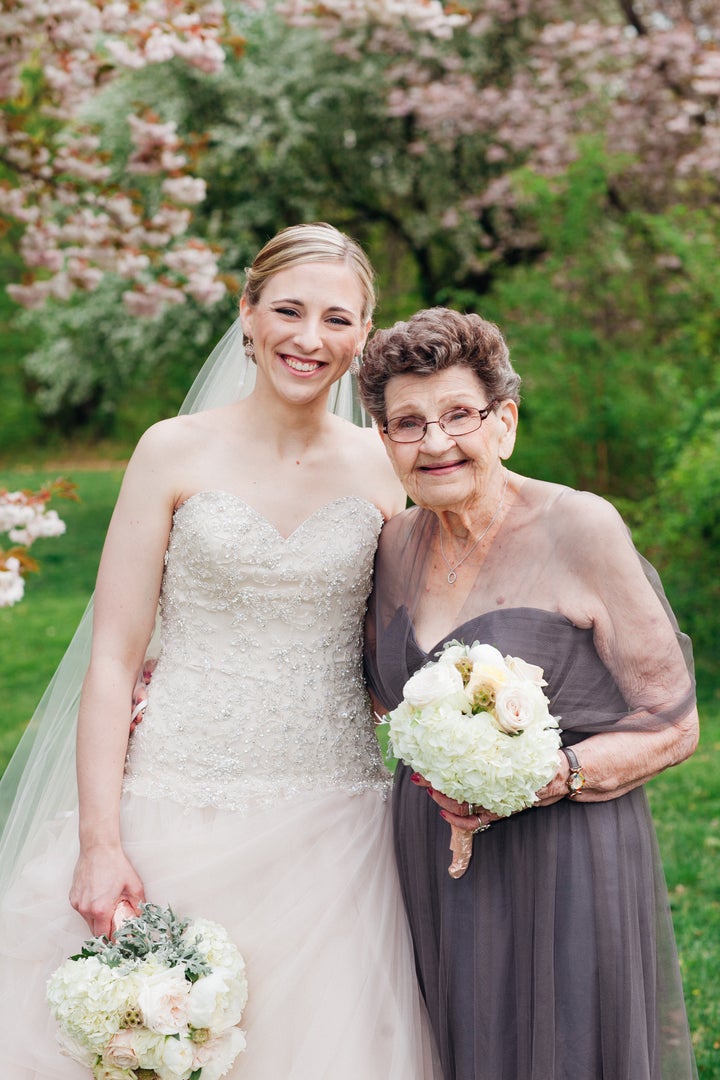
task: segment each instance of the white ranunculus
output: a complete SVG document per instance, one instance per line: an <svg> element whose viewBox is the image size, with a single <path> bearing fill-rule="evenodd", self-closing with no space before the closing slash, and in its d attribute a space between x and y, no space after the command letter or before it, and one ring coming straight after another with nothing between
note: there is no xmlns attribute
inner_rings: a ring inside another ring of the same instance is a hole
<svg viewBox="0 0 720 1080"><path fill-rule="evenodd" d="M438 662L445 664L455 664L468 658L468 647L462 644L454 642L450 642L445 645L442 651L438 655Z"/></svg>
<svg viewBox="0 0 720 1080"><path fill-rule="evenodd" d="M507 734L514 735L528 728L534 717L536 704L536 698L524 686L513 683L503 685L497 692L495 705L496 715L496 721L499 728Z"/></svg>
<svg viewBox="0 0 720 1080"><path fill-rule="evenodd" d="M167 970L163 970L145 979L139 992L137 1001L145 1026L156 1033L168 1035L187 1032L188 1026L188 998L190 986L181 968L174 967Z"/></svg>
<svg viewBox="0 0 720 1080"><path fill-rule="evenodd" d="M476 643L469 649L469 658L473 665L465 690L466 695L475 708L479 707L483 708L492 705L495 696L500 687L506 684L510 677L510 672L505 660L497 649L491 646Z"/></svg>
<svg viewBox="0 0 720 1080"><path fill-rule="evenodd" d="M498 649L488 644L480 643L476 641L468 648L468 656L472 663L483 668L487 668L492 671L496 670L503 673L507 671L507 665L505 659Z"/></svg>
<svg viewBox="0 0 720 1080"><path fill-rule="evenodd" d="M463 682L461 674L453 664L439 663L433 663L420 669L406 682L403 692L405 700L412 706L416 708L422 708L457 694L463 695Z"/></svg>

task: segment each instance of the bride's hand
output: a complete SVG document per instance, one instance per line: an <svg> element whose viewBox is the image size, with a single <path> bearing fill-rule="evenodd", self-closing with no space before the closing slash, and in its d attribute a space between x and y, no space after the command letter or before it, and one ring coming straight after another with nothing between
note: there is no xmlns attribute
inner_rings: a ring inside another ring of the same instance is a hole
<svg viewBox="0 0 720 1080"><path fill-rule="evenodd" d="M418 773L414 773L411 780L416 786L425 788L430 796L440 809L441 815L451 825L456 826L465 831L474 832L481 826L500 820L499 816L475 804L470 804L466 802L459 802L433 789L429 782Z"/></svg>
<svg viewBox="0 0 720 1080"><path fill-rule="evenodd" d="M119 903L124 900L137 912L144 897L143 885L121 848L97 847L90 852L81 852L76 865L70 895L70 903L85 919L93 935L111 935L113 915Z"/></svg>

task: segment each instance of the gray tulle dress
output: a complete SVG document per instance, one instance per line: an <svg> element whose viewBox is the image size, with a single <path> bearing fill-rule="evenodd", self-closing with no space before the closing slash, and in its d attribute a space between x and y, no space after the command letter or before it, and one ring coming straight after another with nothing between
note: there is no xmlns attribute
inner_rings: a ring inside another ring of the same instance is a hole
<svg viewBox="0 0 720 1080"><path fill-rule="evenodd" d="M411 769L399 766L393 794L396 856L415 948L416 966L448 1080L690 1080L696 1076L664 879L644 787L602 803L565 801L513 815L475 837L471 867L459 880L449 878L449 827L425 792L410 781ZM693 684L674 622L653 571L636 553L624 524L610 505L596 496L526 479L473 582L459 573L456 621L440 641L418 643L413 625L421 623L428 569L436 553L437 518L416 507L395 518L383 529L366 632L366 668L373 691L388 709L400 703L404 682L450 639L485 642L544 669L552 714L559 716L565 745L575 745L582 761L582 741L598 732L650 730L679 721L693 707Z"/></svg>

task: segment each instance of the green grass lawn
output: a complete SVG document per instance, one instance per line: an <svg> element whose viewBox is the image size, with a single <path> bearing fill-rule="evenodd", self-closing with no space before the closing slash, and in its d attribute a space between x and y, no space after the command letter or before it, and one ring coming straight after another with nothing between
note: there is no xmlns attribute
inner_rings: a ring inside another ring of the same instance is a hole
<svg viewBox="0 0 720 1080"><path fill-rule="evenodd" d="M72 636L92 591L105 533L122 477L122 468L107 471L73 470L62 473L77 484L81 502L59 500L51 502L67 525L67 532L61 537L36 541L30 551L40 564L40 572L27 576L24 601L11 608L0 608L0 691L4 705L0 719L0 771L4 767L55 668ZM45 482L56 478L60 470L21 472L4 469L0 471L0 486L12 490L23 488L37 489ZM3 535L0 543L10 546Z"/></svg>
<svg viewBox="0 0 720 1080"><path fill-rule="evenodd" d="M691 760L657 778L648 786L666 872L701 1080L720 1080L720 806L720 772L715 765L720 744L720 697L704 686L703 697L709 702L701 710L703 729L700 748ZM93 471L73 468L62 472L78 484L81 503L59 502L56 507L69 526L64 537L37 542L32 549L41 564L41 572L28 578L25 600L13 608L0 609L0 688L4 705L0 717L0 771L6 762L70 638L91 593L106 527L120 484L122 470ZM36 487L58 476L58 469L41 472L0 471L0 487Z"/></svg>

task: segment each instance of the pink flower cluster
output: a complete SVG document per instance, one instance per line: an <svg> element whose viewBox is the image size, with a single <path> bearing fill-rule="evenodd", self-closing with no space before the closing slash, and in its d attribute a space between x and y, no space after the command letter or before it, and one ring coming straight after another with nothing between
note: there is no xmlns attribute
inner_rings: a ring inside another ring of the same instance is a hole
<svg viewBox="0 0 720 1080"><path fill-rule="evenodd" d="M7 550L0 549L0 607L12 606L21 600L24 594L24 574L37 568L37 564L26 552L36 539L61 536L67 528L55 510L48 510L47 505L53 496L76 498L74 485L63 480L58 480L37 491L23 490L11 491L0 489L0 534L6 534L14 546Z"/></svg>
<svg viewBox="0 0 720 1080"><path fill-rule="evenodd" d="M462 5L444 4L438 0L326 0L321 4L308 0L283 0L277 7L289 24L299 26L320 25L331 34L343 29L372 26L395 27L404 25L418 32L441 38L451 38L454 27L465 24L468 17L462 10Z"/></svg>
<svg viewBox="0 0 720 1080"><path fill-rule="evenodd" d="M134 284L129 293L150 291L157 278L169 272L168 289L213 304L225 292L212 251L206 246L202 260L202 285L169 271L164 254L189 228L191 213L183 207L203 200L205 182L187 174L187 159L174 125L148 116L129 116L133 149L126 173L166 178L162 188L166 201L150 219L137 192L112 181L111 170L97 134L82 121L83 110L94 94L123 71L178 58L206 74L220 71L225 56L221 41L225 10L220 0L152 0L141 4L115 0L6 0L0 15L0 94L10 107L0 113L1 158L11 179L0 182L0 215L25 227L20 251L28 269L25 282L8 287L12 297L23 306L39 306L49 297L65 300L77 290L93 290L108 272L119 274Z"/></svg>
<svg viewBox="0 0 720 1080"><path fill-rule="evenodd" d="M483 47L463 54L440 43L434 48L402 49L394 66L388 104L391 115L412 117L420 134L412 150L420 154L433 144L449 146L467 136L484 139L486 161L498 165L498 175L459 209L513 206L516 198L508 171L523 163L546 175L561 173L577 154L578 136L603 134L608 153L632 157L634 163L625 170L626 182L644 190L646 200L661 204L688 178L716 175L720 162L720 9L706 5L693 8L695 23L688 18L688 5L663 4L664 15L633 26L618 19L569 21L561 4L547 0L540 6L491 0L468 26L468 38L478 41L506 38L522 61L496 71L486 57L487 79L478 77Z"/></svg>

